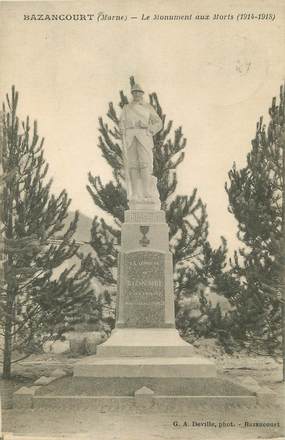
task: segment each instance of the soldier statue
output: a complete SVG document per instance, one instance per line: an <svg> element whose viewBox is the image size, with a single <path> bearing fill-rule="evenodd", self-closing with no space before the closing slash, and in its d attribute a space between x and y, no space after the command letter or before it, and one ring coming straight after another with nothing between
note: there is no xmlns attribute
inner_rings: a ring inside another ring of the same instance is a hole
<svg viewBox="0 0 285 440"><path fill-rule="evenodd" d="M158 192L156 186L156 180L153 176L153 136L162 129L162 121L151 105L145 102L143 98L144 92L142 88L137 84L132 84L131 91L133 100L128 104L123 107L119 125L123 143L123 150L125 165L126 178L128 183L127 188L129 201L133 203L140 202L146 202L151 203L158 198Z"/></svg>

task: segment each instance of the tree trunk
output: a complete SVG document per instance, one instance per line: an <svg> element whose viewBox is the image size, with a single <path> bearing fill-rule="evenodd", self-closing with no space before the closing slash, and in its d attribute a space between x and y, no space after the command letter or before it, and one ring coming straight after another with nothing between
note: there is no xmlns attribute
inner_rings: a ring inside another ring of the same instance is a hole
<svg viewBox="0 0 285 440"><path fill-rule="evenodd" d="M13 302L12 297L13 293L11 291L7 293L7 303L5 323L4 330L4 345L3 368L3 379L9 379L11 376L11 372L12 350L12 340L13 318Z"/></svg>
<svg viewBox="0 0 285 440"><path fill-rule="evenodd" d="M6 280L7 285L6 296L5 318L4 333L4 342L3 365L3 379L9 379L11 376L11 366L13 346L13 326L14 310L15 292L16 294L15 285L15 279L7 279L7 272L4 273ZM8 216L8 227L6 233L7 238L12 238L13 224L13 211L12 200L11 196L9 201ZM6 270L11 270L13 266L13 261L12 256L8 254L7 262L6 266Z"/></svg>
<svg viewBox="0 0 285 440"><path fill-rule="evenodd" d="M281 281L282 303L282 345L283 367L283 382L285 382L285 175L284 177L285 171L285 134L283 134L281 145L282 150L283 148L282 155L283 162L282 185L282 239L281 237L282 245L281 252L283 269L281 269L283 273L281 275Z"/></svg>
<svg viewBox="0 0 285 440"><path fill-rule="evenodd" d="M285 298L284 292L283 291L283 296L282 313L282 346L283 364L283 382L285 382L285 306L284 302ZM284 291L284 286L283 289Z"/></svg>

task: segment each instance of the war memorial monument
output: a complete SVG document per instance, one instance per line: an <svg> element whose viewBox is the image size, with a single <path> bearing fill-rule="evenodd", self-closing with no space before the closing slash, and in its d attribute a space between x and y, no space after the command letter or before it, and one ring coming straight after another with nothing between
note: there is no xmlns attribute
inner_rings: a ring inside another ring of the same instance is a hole
<svg viewBox="0 0 285 440"><path fill-rule="evenodd" d="M160 210L160 202L156 185L156 179L152 174L152 158L153 137L162 127L162 122L151 105L143 101L143 90L136 83L132 88L133 101L123 107L120 123L128 187L129 210L125 211L125 221L122 227L121 246L118 264L118 289L116 326L108 340L98 347L97 355L83 361L76 366L74 372L74 376L113 376L115 370L118 377L124 377L140 379L146 377L154 381L158 377L174 381L184 377L215 377L215 365L208 360L195 357L191 346L181 338L175 327L172 256L169 250L168 227L165 220L165 212ZM144 383L139 379L138 384Z"/></svg>
<svg viewBox="0 0 285 440"><path fill-rule="evenodd" d="M129 208L125 213L121 234L121 245L118 260L116 323L109 339L97 347L97 355L87 356L74 365L73 376L60 378L42 387L35 386L15 393L15 406L48 407L92 408L96 411L131 411L178 412L202 405L216 405L226 408L232 404L241 404L252 405L269 397L268 392L260 388L256 390L249 386L237 384L226 380L217 375L216 366L212 360L198 356L194 348L181 338L175 326L172 255L169 250L168 226L165 219L165 212L161 210L156 180L153 174L153 136L162 129L162 122L152 106L144 101L142 88L137 84L133 84L131 92L134 99L123 107L119 125L121 133ZM57 386L57 381L62 381L61 386Z"/></svg>

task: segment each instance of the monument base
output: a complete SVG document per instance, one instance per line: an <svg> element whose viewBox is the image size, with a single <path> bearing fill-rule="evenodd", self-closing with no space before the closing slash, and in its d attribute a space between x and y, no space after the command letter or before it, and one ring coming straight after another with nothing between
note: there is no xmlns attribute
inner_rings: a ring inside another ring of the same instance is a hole
<svg viewBox="0 0 285 440"><path fill-rule="evenodd" d="M74 367L74 377L104 378L108 377L115 381L118 378L176 378L178 382L183 378L193 378L216 377L216 365L207 359L196 357L173 357L169 358L165 357L132 357L102 358L95 356L91 356L77 363Z"/></svg>
<svg viewBox="0 0 285 440"><path fill-rule="evenodd" d="M173 377L179 378L184 377L216 377L216 367L214 363L207 359L195 356L193 347L182 339L176 329L172 328L152 328L148 329L126 328L117 328L113 330L110 338L104 343L98 346L97 352L96 356L87 357L78 362L74 367L74 377L113 377L114 379L120 377Z"/></svg>
<svg viewBox="0 0 285 440"><path fill-rule="evenodd" d="M123 356L148 357L182 357L193 356L194 352L193 347L182 339L175 328L117 328L112 331L110 338L104 343L98 346L97 351L97 357L119 357Z"/></svg>
<svg viewBox="0 0 285 440"><path fill-rule="evenodd" d="M260 398L254 391L220 378L192 377L95 377L74 376L60 379L35 390L32 400L28 402L21 402L34 408L48 407L54 410L73 408L80 410L91 408L96 412L159 413L166 413L177 414L201 408L204 415L206 408L219 407L223 412L228 410L230 406L239 406L254 407ZM117 371L113 371L113 375L117 375ZM136 371L140 370L137 364ZM130 370L126 373L129 376Z"/></svg>

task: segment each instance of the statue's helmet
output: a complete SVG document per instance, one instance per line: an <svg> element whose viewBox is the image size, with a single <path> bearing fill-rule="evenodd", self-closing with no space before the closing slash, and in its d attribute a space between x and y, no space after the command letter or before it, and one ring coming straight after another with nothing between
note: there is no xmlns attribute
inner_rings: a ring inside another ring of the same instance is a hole
<svg viewBox="0 0 285 440"><path fill-rule="evenodd" d="M134 83L131 87L131 93L136 92L134 91L139 92L144 93L144 92L140 85L135 83L135 85Z"/></svg>

